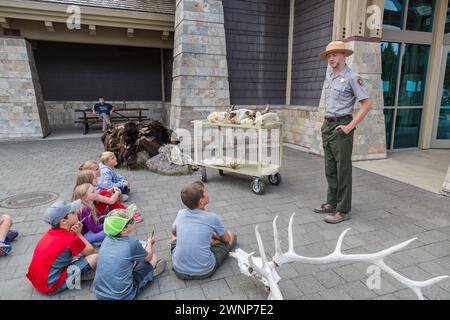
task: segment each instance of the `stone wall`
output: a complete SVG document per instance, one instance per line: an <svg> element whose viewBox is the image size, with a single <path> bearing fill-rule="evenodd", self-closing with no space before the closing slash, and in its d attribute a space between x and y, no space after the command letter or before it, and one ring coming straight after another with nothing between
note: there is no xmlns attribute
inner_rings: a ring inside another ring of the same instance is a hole
<svg viewBox="0 0 450 320"><path fill-rule="evenodd" d="M446 177L445 181L444 181L442 193L443 194L447 196L450 196L450 164L449 166Z"/></svg>
<svg viewBox="0 0 450 320"><path fill-rule="evenodd" d="M0 139L31 137L42 137L49 134L49 130L48 121L43 101L42 94L31 46L25 39L18 38L0 37Z"/></svg>
<svg viewBox="0 0 450 320"><path fill-rule="evenodd" d="M45 101L45 106L47 113L50 127L68 127L73 126L82 127L82 124L75 124L76 119L83 115L80 113L75 113L75 109L80 109L91 108L98 101ZM148 110L142 114L152 119L164 121L163 116L163 102L159 101L134 101L130 102L118 101L107 101L115 106L118 112L121 110L129 108L144 108ZM127 113L123 115L131 115L131 113Z"/></svg>
<svg viewBox="0 0 450 320"><path fill-rule="evenodd" d="M226 55L226 49L222 1L212 0L195 1L191 0L177 0L176 5L174 53L173 76L171 106L168 112L170 125L172 129L181 128L189 128L191 120L201 118L217 108L222 109L230 105L228 74Z"/></svg>

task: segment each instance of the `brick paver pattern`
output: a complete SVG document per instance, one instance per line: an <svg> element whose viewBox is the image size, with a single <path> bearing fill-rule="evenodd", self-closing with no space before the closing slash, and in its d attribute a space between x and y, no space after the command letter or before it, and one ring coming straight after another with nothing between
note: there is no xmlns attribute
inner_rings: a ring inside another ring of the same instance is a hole
<svg viewBox="0 0 450 320"><path fill-rule="evenodd" d="M405 249L388 257L386 263L406 276L420 281L436 276L450 274L450 199L359 169L354 169L352 219L338 225L329 225L323 222L323 216L312 212L312 208L322 203L326 196L323 158L287 148L281 174L284 180L279 187L267 185L265 196L258 196L251 193L249 177L230 174L220 177L217 171L208 170L209 210L217 212L227 227L238 235L239 247L248 252L258 251L254 229L258 223L268 256L273 254L272 220L277 215L282 246L287 250L287 226L290 215L295 211L294 230L295 249L298 254L310 256L324 256L332 251L341 232L349 227L353 228L344 239L343 251L347 253L371 253L415 237L419 238ZM143 240L155 229L157 255L168 260L169 268L140 294L139 299L266 299L267 295L262 284L241 274L234 259L229 258L213 277L200 281L185 281L177 279L172 270L169 249L171 224L182 205L179 194L183 185L198 179L197 175L177 177L161 176L145 170L132 171L120 170L131 182L132 193L128 203L136 203L145 220L138 225L136 237ZM52 191L60 194L59 199L68 200L73 189L76 170L84 160L97 159L103 146L97 137L70 140L53 140L10 142L0 143L0 199L25 192ZM386 274L382 275L381 290L369 290L366 285L368 263L336 263L325 265L310 265L291 263L278 268L281 278L280 287L285 299L416 299L413 292ZM83 282L81 290L71 290L52 297L43 296L35 290L25 276L36 242L49 227L41 219L46 206L15 210L0 208L0 212L11 214L14 221L13 229L19 230L20 236L13 244L13 251L9 256L0 258L0 299L95 299L92 289L92 282ZM450 279L423 290L426 299L450 299Z"/></svg>

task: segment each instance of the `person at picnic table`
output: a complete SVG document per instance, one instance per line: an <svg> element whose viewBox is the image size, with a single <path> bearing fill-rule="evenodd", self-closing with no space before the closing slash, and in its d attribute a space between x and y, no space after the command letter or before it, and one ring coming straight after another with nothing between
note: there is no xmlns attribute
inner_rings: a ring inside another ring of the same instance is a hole
<svg viewBox="0 0 450 320"><path fill-rule="evenodd" d="M104 133L110 125L111 127L111 119L110 119L112 114L115 110L115 107L108 103L105 103L105 99L103 96L99 96L98 99L99 102L95 104L92 108L92 112L95 116L98 113L99 118L103 121L103 127L102 129Z"/></svg>

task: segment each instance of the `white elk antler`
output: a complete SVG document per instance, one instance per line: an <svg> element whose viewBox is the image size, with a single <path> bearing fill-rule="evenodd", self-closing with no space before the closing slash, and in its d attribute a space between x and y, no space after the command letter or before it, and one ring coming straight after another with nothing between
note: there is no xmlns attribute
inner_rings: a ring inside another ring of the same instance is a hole
<svg viewBox="0 0 450 320"><path fill-rule="evenodd" d="M350 228L346 229L339 237L335 250L329 255L322 257L307 257L301 256L295 253L292 229L292 225L295 212L290 219L288 229L288 235L289 247L287 253L282 253L276 222L278 218L278 216L273 219L273 230L275 246L275 255L272 262L268 263L261 238L257 226L255 230L262 261L262 268L255 264L253 257L254 253L247 255L248 263L257 274L253 274L243 273L254 277L266 284L270 288L271 294L268 298L279 299L283 299L278 283L280 279L273 276L275 273L278 277L274 267L291 262L298 262L310 264L325 264L346 261L361 261L376 265L391 276L411 289L417 295L418 299L423 300L422 288L432 285L449 277L447 276L440 276L424 281L415 281L407 278L395 271L384 263L384 258L391 254L400 250L418 238L409 240L389 248L372 254L343 254L341 250L342 244L344 237ZM239 263L242 271L242 263Z"/></svg>

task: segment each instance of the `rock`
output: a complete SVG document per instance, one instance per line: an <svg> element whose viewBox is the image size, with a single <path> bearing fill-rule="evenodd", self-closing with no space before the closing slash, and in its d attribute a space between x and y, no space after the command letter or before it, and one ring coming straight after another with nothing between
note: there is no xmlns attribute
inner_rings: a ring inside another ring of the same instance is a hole
<svg viewBox="0 0 450 320"><path fill-rule="evenodd" d="M146 151L141 151L137 153L137 163L138 167L144 167L146 166L146 162L150 159L150 157Z"/></svg>
<svg viewBox="0 0 450 320"><path fill-rule="evenodd" d="M149 170L153 172L165 175L189 175L193 173L189 165L184 165L182 166L174 164L170 164L164 154L158 154L146 162L146 165Z"/></svg>

